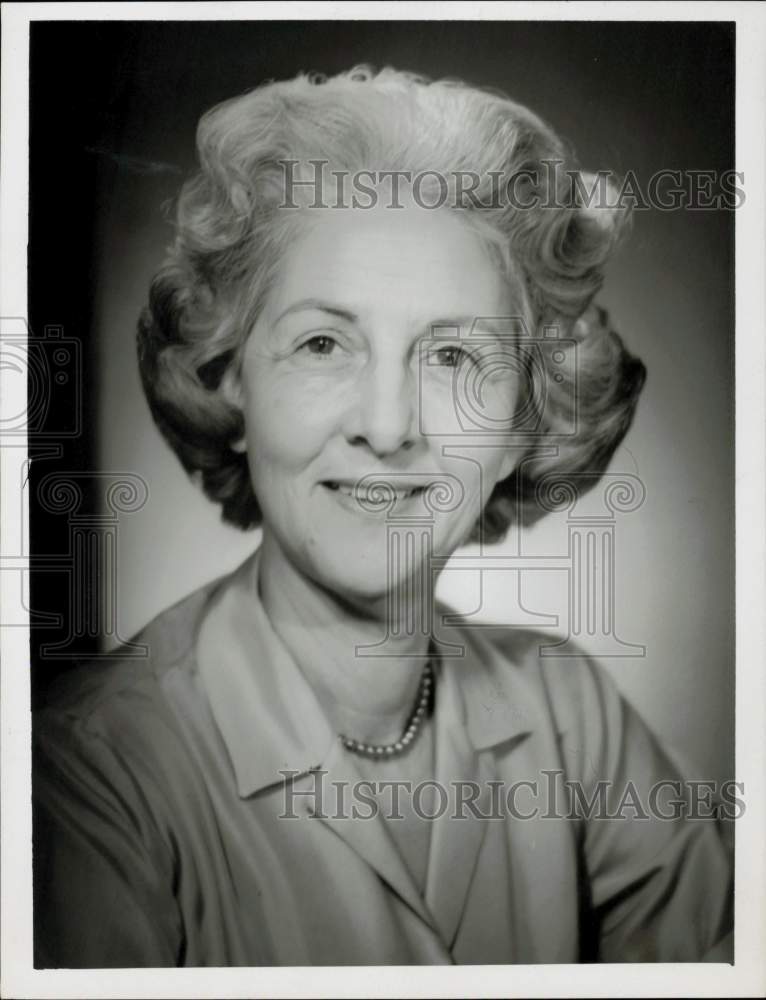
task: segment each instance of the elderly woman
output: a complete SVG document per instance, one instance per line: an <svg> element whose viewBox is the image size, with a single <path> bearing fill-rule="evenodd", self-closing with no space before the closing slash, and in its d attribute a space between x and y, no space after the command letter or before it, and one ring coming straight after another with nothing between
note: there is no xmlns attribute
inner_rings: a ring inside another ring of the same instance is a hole
<svg viewBox="0 0 766 1000"><path fill-rule="evenodd" d="M715 824L677 809L645 810L658 783L678 790L675 767L599 666L586 657L540 659L538 637L511 628L472 628L434 601L434 586L446 558L469 539L493 540L542 514L535 495L542 476L557 472L596 480L628 429L645 373L591 303L626 216L612 198L591 198L593 178L576 172L549 127L509 99L453 83L431 83L400 72L356 70L332 79L271 83L208 111L198 126L199 173L184 186L177 204L176 237L140 322L138 345L142 380L156 423L187 470L232 525L263 530L260 549L236 570L163 612L136 637L149 656L74 672L36 723L36 944L38 965L91 967L690 961L725 955L713 949L729 930L731 867Z"/></svg>

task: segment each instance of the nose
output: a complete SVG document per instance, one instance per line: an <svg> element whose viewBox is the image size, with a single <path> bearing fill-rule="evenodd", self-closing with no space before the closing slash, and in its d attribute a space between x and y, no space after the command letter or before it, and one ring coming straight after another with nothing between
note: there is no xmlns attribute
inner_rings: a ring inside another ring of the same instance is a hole
<svg viewBox="0 0 766 1000"><path fill-rule="evenodd" d="M400 450L410 450L417 440L417 392L416 377L409 365L400 358L390 357L371 360L358 381L354 401L346 415L345 434L350 443L357 445L367 445L377 456L389 456Z"/></svg>

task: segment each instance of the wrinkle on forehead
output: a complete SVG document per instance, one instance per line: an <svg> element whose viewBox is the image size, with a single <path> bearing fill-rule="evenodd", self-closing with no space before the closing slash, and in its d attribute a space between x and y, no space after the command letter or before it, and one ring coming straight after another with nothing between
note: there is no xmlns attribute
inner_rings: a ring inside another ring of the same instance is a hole
<svg viewBox="0 0 766 1000"><path fill-rule="evenodd" d="M453 316L506 316L513 307L511 291L481 237L452 212L417 209L374 209L316 210L319 220L311 219L307 230L283 259L279 279L268 306L271 321L294 302L314 297L358 316L363 323L372 313L389 316L410 327L421 327L438 318Z"/></svg>

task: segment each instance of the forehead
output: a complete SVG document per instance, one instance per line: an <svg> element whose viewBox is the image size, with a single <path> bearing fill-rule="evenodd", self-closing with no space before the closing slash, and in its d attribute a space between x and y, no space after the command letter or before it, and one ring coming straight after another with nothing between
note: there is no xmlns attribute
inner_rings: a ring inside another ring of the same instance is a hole
<svg viewBox="0 0 766 1000"><path fill-rule="evenodd" d="M336 302L360 316L384 312L418 320L436 315L501 315L509 308L507 287L484 241L472 227L453 211L429 210L413 206L397 209L378 206L374 208L306 209L296 239L283 258L270 305L275 316L298 299L314 298Z"/></svg>

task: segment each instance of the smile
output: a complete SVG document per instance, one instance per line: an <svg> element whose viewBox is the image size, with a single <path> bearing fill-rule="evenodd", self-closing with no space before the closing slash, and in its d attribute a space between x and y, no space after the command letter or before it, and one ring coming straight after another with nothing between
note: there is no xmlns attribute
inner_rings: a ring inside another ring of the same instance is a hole
<svg viewBox="0 0 766 1000"><path fill-rule="evenodd" d="M332 491L351 498L360 502L385 502L392 494L396 501L404 500L423 492L424 486L414 486L408 489L396 488L390 484L379 482L371 486L360 486L334 481L327 481L321 484Z"/></svg>

